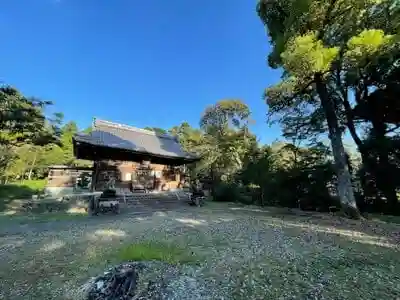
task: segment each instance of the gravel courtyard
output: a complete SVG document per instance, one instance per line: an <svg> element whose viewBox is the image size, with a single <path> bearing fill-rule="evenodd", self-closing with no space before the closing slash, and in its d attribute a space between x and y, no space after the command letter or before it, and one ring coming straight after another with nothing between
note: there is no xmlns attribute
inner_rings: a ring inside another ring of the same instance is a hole
<svg viewBox="0 0 400 300"><path fill-rule="evenodd" d="M275 209L209 204L203 208L184 208L173 211L155 211L150 214L138 215L103 216L56 222L24 225L3 223L0 229L0 299L77 299L78 288L92 276L96 276L117 262L114 253L121 247L143 243L160 243L184 249L192 258L191 263L181 265L188 272L204 281L209 299L398 299L400 295L400 225L374 221L352 221L320 214L295 215ZM188 293L180 299L197 299L193 294Z"/></svg>

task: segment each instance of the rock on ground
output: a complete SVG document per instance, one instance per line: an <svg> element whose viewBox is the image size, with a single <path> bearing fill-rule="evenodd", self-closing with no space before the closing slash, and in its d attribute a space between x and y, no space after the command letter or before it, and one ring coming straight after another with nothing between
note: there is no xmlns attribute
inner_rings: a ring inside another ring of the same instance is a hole
<svg viewBox="0 0 400 300"><path fill-rule="evenodd" d="M187 266L185 267L154 261L149 262L132 262L119 265L108 270L101 275L91 279L81 287L78 298L84 300L108 300L149 299L165 300L210 299L210 294L205 283L197 274L195 269Z"/></svg>

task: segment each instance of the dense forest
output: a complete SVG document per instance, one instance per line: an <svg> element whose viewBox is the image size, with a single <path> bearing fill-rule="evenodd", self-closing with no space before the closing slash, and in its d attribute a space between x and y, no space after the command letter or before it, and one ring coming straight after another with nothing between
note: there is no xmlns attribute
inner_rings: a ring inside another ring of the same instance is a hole
<svg viewBox="0 0 400 300"><path fill-rule="evenodd" d="M190 170L195 175L212 182L214 198L221 201L237 201L262 205L276 205L326 211L339 207L349 216L358 218L361 212L369 211L399 214L400 164L400 43L399 33L400 8L389 1L362 1L356 5L334 1L321 6L313 2L264 0L257 5L257 13L267 29L272 50L268 57L269 67L283 69L282 82L266 89L264 95L269 123L280 123L282 130L282 142L262 146L251 131L251 111L244 101L236 99L221 100L204 110L200 117L198 129L185 122L172 128L145 128L160 133L168 133L177 136L186 150L200 154L203 160ZM0 175L3 182L43 176L48 165L57 164L88 164L73 158L71 138L79 129L74 122L63 123L62 114L45 116L46 107L52 103L24 96L18 90L4 85L0 91ZM361 158L357 161L345 149L342 138L346 132L350 135ZM331 143L322 143L327 138Z"/></svg>

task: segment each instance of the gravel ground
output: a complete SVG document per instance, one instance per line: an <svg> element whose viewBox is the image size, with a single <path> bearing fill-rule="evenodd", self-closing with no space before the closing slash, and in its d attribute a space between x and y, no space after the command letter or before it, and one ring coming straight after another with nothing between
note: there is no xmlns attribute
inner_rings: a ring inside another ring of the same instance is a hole
<svg viewBox="0 0 400 300"><path fill-rule="evenodd" d="M0 229L0 299L76 299L76 293L89 278L100 274L111 265L110 254L123 245L143 241L162 241L185 247L200 259L198 266L186 265L180 266L188 276L204 284L209 299L395 299L400 297L399 225L367 221L357 222L315 214L303 216L283 214L274 209L261 210L257 208L209 205L203 208L188 208L167 212L156 212L150 216L123 215L110 218L87 219L71 222L9 226ZM190 294L176 299L199 299Z"/></svg>

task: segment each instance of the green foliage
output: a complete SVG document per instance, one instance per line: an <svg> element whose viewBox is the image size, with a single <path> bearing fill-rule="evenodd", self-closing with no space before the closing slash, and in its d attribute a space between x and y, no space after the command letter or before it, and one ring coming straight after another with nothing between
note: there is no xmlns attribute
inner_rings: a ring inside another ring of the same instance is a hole
<svg viewBox="0 0 400 300"><path fill-rule="evenodd" d="M62 114L57 114L56 119L52 121L58 124L54 130L57 134L57 140L48 140L48 143L32 143L28 140L22 141L15 145L1 146L5 154L8 153L4 161L0 160L0 169L3 164L3 180L11 181L28 177L28 179L35 178L43 178L48 167L52 165L81 165L86 166L92 164L89 162L75 160L73 152L72 136L78 132L78 128L75 122L71 121L60 127Z"/></svg>
<svg viewBox="0 0 400 300"><path fill-rule="evenodd" d="M196 176L211 179L214 201L264 205L274 205L290 207L300 207L306 209L328 211L330 206L338 206L332 188L336 180L327 147L321 144L317 144L312 147L299 147L289 143L275 143L270 146L259 146L255 138L250 132L248 126L249 110L237 104L224 101L223 105L214 105L206 109L201 122L201 130L195 129L188 124L184 123L171 129L171 133L178 137L185 149L201 154L203 158L193 170ZM245 113L232 113L239 106ZM237 123L230 120L231 116L238 118ZM248 120L240 120L239 116L245 116Z"/></svg>
<svg viewBox="0 0 400 300"><path fill-rule="evenodd" d="M329 153L326 148L321 146L308 148L302 148L286 143L276 143L269 147L256 148L246 154L244 167L234 176L230 178L225 182L221 182L216 185L214 196L214 201L237 202L247 204L270 205L299 208L310 210L328 211L331 206L338 206L338 202L332 190L336 180L333 167L328 157Z"/></svg>
<svg viewBox="0 0 400 300"><path fill-rule="evenodd" d="M281 143L274 145L253 163L248 165L242 175L245 181L249 181L259 186L261 193L262 204L283 206L288 207L301 207L314 210L317 209L326 211L331 204L333 200L328 188L334 181L334 174L333 169L327 157L327 150L323 147L299 148L292 144ZM250 171L255 168L259 168L259 172L252 175Z"/></svg>
<svg viewBox="0 0 400 300"><path fill-rule="evenodd" d="M246 104L238 100L222 100L206 109L200 121L200 126L204 133L203 138L198 148L200 154L204 158L200 168L204 170L211 170L213 179L219 179L221 175L227 176L231 176L237 172L243 165L243 160L246 153L256 142L255 137L249 133L248 126L250 122L250 111Z"/></svg>
<svg viewBox="0 0 400 300"><path fill-rule="evenodd" d="M198 146L200 146L202 142L203 138L203 132L199 129L198 129L191 127L189 123L185 122L184 122L178 126L175 126L169 130L169 133L174 136L178 138L179 141L185 150L189 152L196 152Z"/></svg>
<svg viewBox="0 0 400 300"><path fill-rule="evenodd" d="M25 182L19 183L6 184L0 185L0 211L3 211L6 207L7 203L15 199L29 199L33 195L39 194L43 191L46 184L46 180L26 180Z"/></svg>
<svg viewBox="0 0 400 300"><path fill-rule="evenodd" d="M57 140L58 126L58 119L56 115L54 119L46 119L44 112L45 107L52 102L37 100L39 99L25 97L17 89L7 86L0 87L0 145L16 145L20 143L30 143L38 145L43 145Z"/></svg>
<svg viewBox="0 0 400 300"><path fill-rule="evenodd" d="M347 50L344 58L349 61L349 64L353 64L357 66L363 66L368 62L365 60L371 60L373 56L378 54L381 55L386 51L390 49L390 46L393 46L395 42L395 38L394 35L385 35L384 30L372 29L366 29L356 36L353 36L347 43Z"/></svg>
<svg viewBox="0 0 400 300"><path fill-rule="evenodd" d="M185 150L199 154L204 158L190 169L193 174L204 178L210 178L214 189L213 198L217 201L225 201L249 204L268 204L293 206L298 202L284 199L295 199L290 195L284 198L284 193L289 190L284 187L289 181L292 185L290 191L297 191L303 182L294 176L294 170L299 170L306 167L306 150L300 150L287 144L282 144L277 147L259 146L255 137L248 128L251 122L249 109L246 104L238 100L222 100L206 109L201 119L201 129L193 128L186 122L170 129L169 133L177 137ZM26 178L30 174L34 178L43 176L47 167L54 164L78 164L73 155L72 137L78 130L76 123L69 122L59 127L59 143L49 143L45 145L38 145L28 142L12 146L3 147L4 158L8 152L10 160L4 160L5 176L9 180ZM17 197L29 197L42 188L12 185L12 189L7 185L4 191L8 196ZM140 256L141 247L128 250ZM161 133L166 133L166 129L146 128ZM61 124L60 115L56 124ZM281 192L274 195L275 190ZM304 161L303 166L298 165Z"/></svg>
<svg viewBox="0 0 400 300"><path fill-rule="evenodd" d="M240 100L221 100L216 104L206 108L201 119L200 124L201 128L207 132L213 132L215 131L222 135L228 131L234 129L240 129L248 126L249 119L250 115L250 111L247 105Z"/></svg>
<svg viewBox="0 0 400 300"><path fill-rule="evenodd" d="M213 199L214 201L223 202L242 202L242 195L240 189L236 183L230 183L222 182L217 185Z"/></svg>
<svg viewBox="0 0 400 300"><path fill-rule="evenodd" d="M281 55L284 68L294 76L298 77L298 78L311 80L316 72L324 73L330 69L332 63L339 53L339 47L324 47L322 41L317 39L317 32L309 32L311 33L290 39Z"/></svg>
<svg viewBox="0 0 400 300"><path fill-rule="evenodd" d="M369 95L373 90L390 88L394 92L393 84L397 84L389 74L397 68L395 62L399 57L399 39L396 22L400 16L400 6L399 2L383 1L304 1L291 0L283 2L275 0L260 0L257 9L258 15L266 26L273 49L269 57L270 67L283 67L284 72L283 81L267 90L266 99L271 113L282 125L285 137L308 139L307 133L315 139L325 130L329 131L341 186L342 203L354 203L344 156L340 133L347 127L360 150L368 157L362 140L358 135L352 105L357 104L358 114L366 115L366 105L369 101ZM397 120L389 111L397 111L395 101L380 101L381 105L369 108L373 115L379 115L373 122L371 114L368 119L375 129L383 126L375 120L387 120L393 123ZM381 151L379 160L384 161L385 154ZM396 197L391 197L391 203L397 203ZM392 85L386 85L389 77ZM391 194L395 196L393 183ZM382 143L385 133L379 138Z"/></svg>
<svg viewBox="0 0 400 300"><path fill-rule="evenodd" d="M75 159L73 155L73 150L72 139L74 135L78 132L78 128L75 122L69 122L64 125L61 129L61 143L62 151L64 152L64 156L63 160L61 164L63 164L70 165L74 163Z"/></svg>
<svg viewBox="0 0 400 300"><path fill-rule="evenodd" d="M7 145L0 145L0 172L4 172L7 168L11 160L12 161L15 157L15 153L13 152L11 147Z"/></svg>
<svg viewBox="0 0 400 300"><path fill-rule="evenodd" d="M158 134L167 134L167 131L164 129L156 127L146 127L143 129L147 130L152 131Z"/></svg>
<svg viewBox="0 0 400 300"><path fill-rule="evenodd" d="M15 184L18 186L25 186L37 192L39 192L43 191L44 188L46 183L46 179L41 179L43 180L26 180L21 184Z"/></svg>
<svg viewBox="0 0 400 300"><path fill-rule="evenodd" d="M82 131L82 132L86 134L90 134L92 131L92 127L91 126L87 128Z"/></svg>
<svg viewBox="0 0 400 300"><path fill-rule="evenodd" d="M14 88L7 86L4 86L0 88L0 170L1 175L0 180L7 180L19 177L23 178L27 172L29 179L38 161L38 157L42 154L44 147L50 144L59 144L60 130L59 126L62 118L62 114L57 113L51 118L46 118L45 113L45 109L51 102L26 97Z"/></svg>

